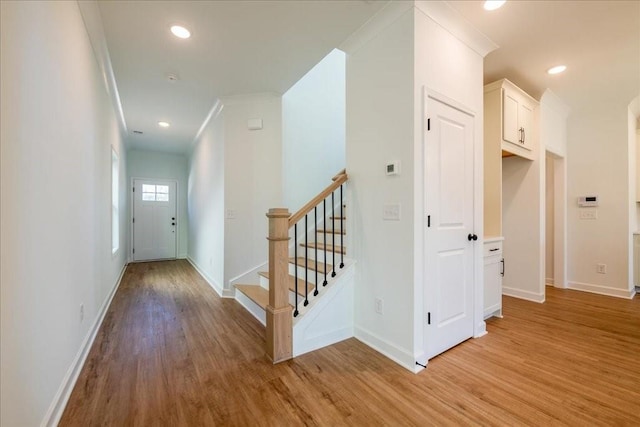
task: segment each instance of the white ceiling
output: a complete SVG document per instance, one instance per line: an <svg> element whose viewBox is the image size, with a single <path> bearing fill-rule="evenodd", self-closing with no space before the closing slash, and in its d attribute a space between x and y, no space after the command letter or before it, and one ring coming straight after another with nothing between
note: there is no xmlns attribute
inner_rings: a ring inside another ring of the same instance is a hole
<svg viewBox="0 0 640 427"><path fill-rule="evenodd" d="M282 94L328 53L376 13L387 2L366 0L318 1L285 0L281 1L105 1L98 1L105 34L127 126L130 147L139 149L186 152L217 98L234 95L266 92ZM482 1L449 1L468 21L500 46L485 59L485 84L505 76L537 98L549 87L575 111L595 100L628 103L640 93L640 1L538 1L510 0L498 11L487 12L482 9ZM181 41L170 34L169 27L177 22L192 30L191 39ZM545 69L560 63L568 65L567 71L561 75L548 76ZM156 123L161 120L171 122L171 128L161 130ZM166 77L169 72L181 78L173 84ZM145 133L141 136L132 134L135 129Z"/></svg>
<svg viewBox="0 0 640 427"><path fill-rule="evenodd" d="M450 2L470 23L500 46L485 57L484 84L506 77L536 98L540 98L545 89L549 88L576 112L592 102L604 102L623 103L626 107L640 92L640 1L585 1L534 1L510 0L500 9L490 12L484 11L480 1L454 1ZM564 73L552 76L547 74L546 69L562 63L568 67Z"/></svg>
<svg viewBox="0 0 640 427"><path fill-rule="evenodd" d="M186 152L217 98L232 95L269 92L283 94L309 70L379 10L385 3L357 0L335 1L99 1L99 8L129 136L130 147L140 149ZM186 40L175 38L168 29L176 22L191 29L192 37ZM171 84L166 77L167 73L179 74L180 80ZM159 129L157 121L170 121L171 128ZM133 130L145 132L141 136L132 134Z"/></svg>

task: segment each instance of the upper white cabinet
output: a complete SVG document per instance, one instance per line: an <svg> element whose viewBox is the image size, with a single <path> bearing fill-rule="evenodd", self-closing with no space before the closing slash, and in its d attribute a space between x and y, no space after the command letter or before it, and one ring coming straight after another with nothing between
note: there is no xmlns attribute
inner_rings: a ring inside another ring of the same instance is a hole
<svg viewBox="0 0 640 427"><path fill-rule="evenodd" d="M535 148L537 147L537 130L535 126L535 112L538 106L538 102L505 78L485 86L485 126L495 127L494 135L499 136L499 141L494 139L491 143L495 144L500 143L501 150L532 160L536 158Z"/></svg>

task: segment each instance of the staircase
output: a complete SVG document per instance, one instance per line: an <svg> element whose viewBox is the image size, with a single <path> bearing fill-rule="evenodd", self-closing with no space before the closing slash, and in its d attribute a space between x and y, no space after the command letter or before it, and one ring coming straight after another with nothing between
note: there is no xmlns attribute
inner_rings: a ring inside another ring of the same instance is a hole
<svg viewBox="0 0 640 427"><path fill-rule="evenodd" d="M353 261L346 258L346 206L343 193L348 174L343 170L333 178L333 183L292 216L286 209L271 209L267 215L269 219L269 271L260 272L258 284L235 284L236 300L266 326L267 355L276 363L334 343L353 336Z"/></svg>

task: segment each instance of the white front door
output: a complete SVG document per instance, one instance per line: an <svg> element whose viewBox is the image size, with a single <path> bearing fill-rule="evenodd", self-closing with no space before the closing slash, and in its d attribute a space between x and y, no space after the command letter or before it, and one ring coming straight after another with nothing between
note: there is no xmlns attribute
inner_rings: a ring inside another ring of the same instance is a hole
<svg viewBox="0 0 640 427"><path fill-rule="evenodd" d="M176 232L177 228L176 205L176 181L149 180L137 179L134 181L133 206L133 261L140 261L176 258Z"/></svg>
<svg viewBox="0 0 640 427"><path fill-rule="evenodd" d="M427 316L425 328L425 352L430 359L473 336L474 266L474 247L482 242L474 239L474 142L474 117L435 99L427 98L427 116L429 120L425 140L425 264L424 279L425 283L424 304Z"/></svg>

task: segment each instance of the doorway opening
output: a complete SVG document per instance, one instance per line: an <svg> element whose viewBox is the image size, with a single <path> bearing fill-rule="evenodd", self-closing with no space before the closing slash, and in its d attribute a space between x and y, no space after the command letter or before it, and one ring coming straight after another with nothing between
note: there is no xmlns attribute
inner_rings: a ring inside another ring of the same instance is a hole
<svg viewBox="0 0 640 427"><path fill-rule="evenodd" d="M565 158L546 150L545 168L545 285L561 288L566 288L567 284L566 279L566 180Z"/></svg>

